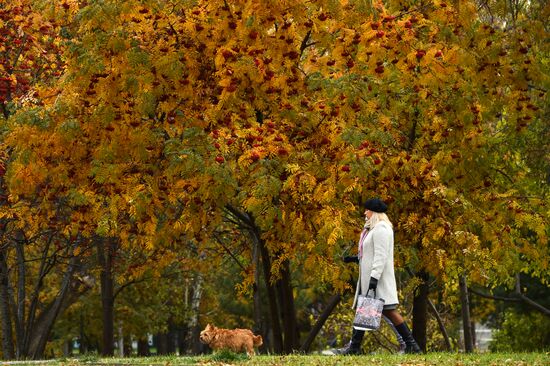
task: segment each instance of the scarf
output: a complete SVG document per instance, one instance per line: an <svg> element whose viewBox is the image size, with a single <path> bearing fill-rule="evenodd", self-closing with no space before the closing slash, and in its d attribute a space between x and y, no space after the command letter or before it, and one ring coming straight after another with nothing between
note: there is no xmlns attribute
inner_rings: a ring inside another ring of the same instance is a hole
<svg viewBox="0 0 550 366"><path fill-rule="evenodd" d="M361 259L362 257L362 244L364 239L367 235L370 229L370 225L371 225L370 219L368 220L366 220L362 231L361 233L359 242L358 247L358 258Z"/></svg>

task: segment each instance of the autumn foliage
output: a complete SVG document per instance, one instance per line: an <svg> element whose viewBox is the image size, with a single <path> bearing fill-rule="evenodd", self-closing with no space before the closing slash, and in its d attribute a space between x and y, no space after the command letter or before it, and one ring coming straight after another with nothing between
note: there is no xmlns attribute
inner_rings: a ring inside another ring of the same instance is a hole
<svg viewBox="0 0 550 366"><path fill-rule="evenodd" d="M159 254L152 268L162 269L178 261L185 269L202 269L199 256L224 242L228 251L239 252L243 263L241 291L250 292L259 268L253 260L254 246L242 234L254 231L264 247L270 280L280 279L287 267L300 272L300 278L311 287L328 286L342 292L347 285L348 271L339 260L344 250L353 250L361 225L361 201L376 195L387 201L395 227L399 266L435 275L447 292L457 291L457 276L468 273L472 281L485 287L510 282L512 273L526 272L547 283L549 267L547 185L537 174L542 158L528 159L531 144L547 146L549 93L547 27L535 17L525 18L512 25L489 19L470 1L451 2L275 1L71 1L44 3L42 10L16 0L0 6L0 107L5 114L0 126L1 143L9 153L0 163L2 221L34 238L51 229L70 243L110 238L121 252L136 250ZM142 261L124 264L125 278L136 279L148 269ZM90 259L88 248L76 245L70 253ZM207 266L218 265L222 257L211 257Z"/></svg>

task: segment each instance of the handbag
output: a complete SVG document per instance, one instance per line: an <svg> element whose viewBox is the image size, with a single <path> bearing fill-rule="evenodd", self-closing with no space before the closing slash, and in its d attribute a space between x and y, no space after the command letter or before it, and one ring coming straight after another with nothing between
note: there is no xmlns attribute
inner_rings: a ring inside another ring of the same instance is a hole
<svg viewBox="0 0 550 366"><path fill-rule="evenodd" d="M374 290L373 297L368 297L370 289L365 296L359 294L358 298L356 312L353 323L353 328L360 330L375 330L379 328L381 320L383 308L385 302L384 299L375 299L376 294Z"/></svg>

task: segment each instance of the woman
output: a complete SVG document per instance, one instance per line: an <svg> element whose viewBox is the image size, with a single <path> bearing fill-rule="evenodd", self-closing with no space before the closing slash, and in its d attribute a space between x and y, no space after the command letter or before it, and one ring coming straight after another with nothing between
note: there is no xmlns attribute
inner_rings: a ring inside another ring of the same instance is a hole
<svg viewBox="0 0 550 366"><path fill-rule="evenodd" d="M406 345L405 353L421 353L421 349L417 344L403 318L397 310L398 301L393 259L394 237L391 222L386 214L387 206L382 200L375 198L366 201L364 205L366 222L359 241L359 253L357 259L360 268L353 307L355 308L359 294L366 295L368 290L374 290L377 298L381 298L385 300L383 315L389 319L403 339ZM353 329L351 341L345 348L335 350L333 354L361 354L361 344L365 331ZM345 262L353 261L355 258L346 257Z"/></svg>

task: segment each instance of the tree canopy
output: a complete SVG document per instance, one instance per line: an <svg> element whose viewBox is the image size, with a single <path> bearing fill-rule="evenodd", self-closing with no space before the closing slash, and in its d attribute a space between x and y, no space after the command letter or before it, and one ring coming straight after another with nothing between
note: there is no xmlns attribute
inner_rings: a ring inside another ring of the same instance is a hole
<svg viewBox="0 0 550 366"><path fill-rule="evenodd" d="M219 264L220 256L203 256L222 243L242 256L243 291L250 291L257 271L253 246L230 224L242 223L241 213L251 222L268 252L271 281L277 280L287 264L301 271L300 279L312 287L347 288L348 271L340 262L341 253L354 247L361 225L361 202L376 195L389 203L389 213L396 227L399 266L430 273L455 292L459 275L467 272L475 283L490 286L513 282L513 273L525 272L548 284L549 249L548 242L548 47L547 4L531 4L539 12L510 14L498 11L501 1L480 6L472 1L251 1L97 1L29 2L12 0L1 6L3 39L0 50L6 61L0 67L1 140L6 152L0 167L3 230L21 230L26 237L36 237L48 229L63 237L79 259L90 255L78 240L115 239L122 249L164 253L150 267L159 271L179 260L184 269L203 269ZM125 276L137 278L146 270L145 266L132 264ZM33 14L24 21L19 11ZM30 76L38 81L29 89Z"/></svg>

